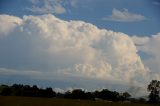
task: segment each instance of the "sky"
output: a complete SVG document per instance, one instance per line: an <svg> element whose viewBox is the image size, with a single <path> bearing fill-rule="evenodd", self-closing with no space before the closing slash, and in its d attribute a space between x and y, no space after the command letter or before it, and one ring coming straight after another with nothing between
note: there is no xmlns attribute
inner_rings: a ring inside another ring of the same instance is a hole
<svg viewBox="0 0 160 106"><path fill-rule="evenodd" d="M88 90L107 88L115 90L128 90L136 96L135 89L138 94L146 92L146 85L153 79L160 80L160 56L159 52L160 38L160 27L159 16L160 2L157 0L133 0L135 1L127 0L1 0L0 4L0 78L1 84L11 84L15 83L32 84L36 84L41 87L50 86L63 89L78 88L90 89Z"/></svg>

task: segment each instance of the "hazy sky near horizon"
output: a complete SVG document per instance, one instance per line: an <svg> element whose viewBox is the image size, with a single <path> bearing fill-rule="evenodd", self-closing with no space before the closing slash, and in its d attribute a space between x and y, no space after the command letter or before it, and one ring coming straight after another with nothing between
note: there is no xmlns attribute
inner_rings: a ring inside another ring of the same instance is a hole
<svg viewBox="0 0 160 106"><path fill-rule="evenodd" d="M130 85L145 86L151 79L160 79L160 71L159 73L160 65L160 51L159 47L160 43L160 27L159 16L160 2L156 0L83 0L1 0L0 3L0 79L1 83L5 83L9 84L16 83L37 84L45 86L50 86L50 84L56 87L64 88L67 87L80 87L89 89L93 89L107 87L111 89L118 89L117 85L122 87Z"/></svg>

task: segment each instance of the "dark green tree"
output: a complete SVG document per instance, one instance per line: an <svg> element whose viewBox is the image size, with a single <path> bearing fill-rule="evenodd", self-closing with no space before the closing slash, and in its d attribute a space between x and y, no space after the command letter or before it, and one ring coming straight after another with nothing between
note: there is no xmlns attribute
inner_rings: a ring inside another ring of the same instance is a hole
<svg viewBox="0 0 160 106"><path fill-rule="evenodd" d="M85 92L81 89L74 89L72 92L72 97L75 99L85 99Z"/></svg>
<svg viewBox="0 0 160 106"><path fill-rule="evenodd" d="M0 95L8 96L11 95L12 92L9 86L5 85L1 85L1 90Z"/></svg>
<svg viewBox="0 0 160 106"><path fill-rule="evenodd" d="M56 92L51 89L53 88L46 88L45 91L46 97L55 97L56 96Z"/></svg>
<svg viewBox="0 0 160 106"><path fill-rule="evenodd" d="M130 100L128 99L132 96L127 92L124 92L122 95L125 101L126 100Z"/></svg>
<svg viewBox="0 0 160 106"><path fill-rule="evenodd" d="M160 95L159 97L160 93L160 81L154 80L152 80L148 86L147 90L150 92L149 97L149 102L152 103L159 103L160 101Z"/></svg>

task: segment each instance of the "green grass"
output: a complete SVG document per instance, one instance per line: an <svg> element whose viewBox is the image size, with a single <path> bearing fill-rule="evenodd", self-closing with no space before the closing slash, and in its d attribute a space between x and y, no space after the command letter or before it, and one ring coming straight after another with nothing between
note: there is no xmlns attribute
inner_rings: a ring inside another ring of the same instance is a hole
<svg viewBox="0 0 160 106"><path fill-rule="evenodd" d="M82 100L77 100L65 99L49 98L40 98L30 97L26 97L10 96L0 96L0 106L149 106L151 105L141 104L127 103L117 102L119 103L113 102L102 101L98 101Z"/></svg>

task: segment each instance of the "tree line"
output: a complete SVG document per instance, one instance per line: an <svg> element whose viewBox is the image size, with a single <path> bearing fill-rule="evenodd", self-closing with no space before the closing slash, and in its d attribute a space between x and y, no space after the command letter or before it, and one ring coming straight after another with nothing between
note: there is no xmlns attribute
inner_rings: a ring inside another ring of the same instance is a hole
<svg viewBox="0 0 160 106"><path fill-rule="evenodd" d="M28 85L17 84L13 84L12 86L5 85L1 85L0 88L0 94L4 96L22 96L37 97L55 97L56 95L56 93L51 89L53 88L48 87L50 88L41 89L39 88L35 85L32 86Z"/></svg>
<svg viewBox="0 0 160 106"><path fill-rule="evenodd" d="M0 94L4 96L22 96L39 97L57 97L61 98L76 99L87 99L94 100L96 98L107 100L115 101L122 100L128 100L131 96L130 94L126 92L122 93L121 94L115 91L111 91L107 89L104 89L100 91L88 92L85 91L81 89L75 89L71 91L67 91L64 93L57 93L51 88L50 87L48 88L42 89L44 88L39 88L35 85L32 86L28 85L18 84L14 84L11 86L5 85L1 85L0 88Z"/></svg>
<svg viewBox="0 0 160 106"><path fill-rule="evenodd" d="M63 93L56 93L51 87L43 88L39 88L35 85L31 86L30 85L16 84L11 85L13 86L4 85L0 85L0 95L7 96L20 96L37 97L46 97L53 98L51 97L58 98L75 99L93 100L106 100L115 102L120 101L136 102L141 103L152 103L156 104L160 103L160 81L154 80L152 80L148 86L147 90L150 92L149 97L148 95L148 100L147 100L143 98L135 99L137 98L132 98L130 94L127 92L120 93L116 91L111 91L107 89L103 89L100 91L97 90L92 92L88 92L81 89L75 89L71 91L67 91Z"/></svg>

